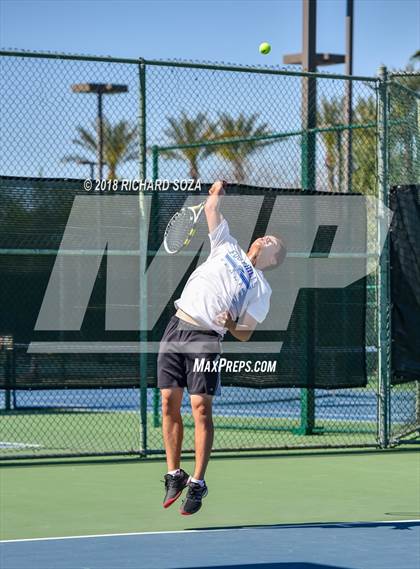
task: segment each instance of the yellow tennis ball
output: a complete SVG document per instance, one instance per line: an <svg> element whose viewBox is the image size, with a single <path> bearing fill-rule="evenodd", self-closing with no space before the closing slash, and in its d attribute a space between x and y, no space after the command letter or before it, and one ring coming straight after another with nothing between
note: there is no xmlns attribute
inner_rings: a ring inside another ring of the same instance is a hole
<svg viewBox="0 0 420 569"><path fill-rule="evenodd" d="M270 53L271 49L270 43L264 42L260 44L259 49L260 53L266 55Z"/></svg>

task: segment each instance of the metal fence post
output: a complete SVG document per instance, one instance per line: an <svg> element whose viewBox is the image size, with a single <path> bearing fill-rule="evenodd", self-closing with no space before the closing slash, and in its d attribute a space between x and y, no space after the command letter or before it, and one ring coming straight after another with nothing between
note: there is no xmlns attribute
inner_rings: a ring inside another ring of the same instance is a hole
<svg viewBox="0 0 420 569"><path fill-rule="evenodd" d="M145 349L148 338L147 327L148 323L147 306L147 276L146 272L147 264L148 241L147 222L147 211L144 192L139 191L139 247L140 251L139 282L139 327L140 331L139 336L140 346L139 363L140 385L140 405L141 437L141 446L140 450L141 454L147 454L147 385L148 355ZM146 65L142 60L139 65L139 131L140 143L139 166L139 179L145 179L147 174L146 137Z"/></svg>
<svg viewBox="0 0 420 569"><path fill-rule="evenodd" d="M154 234L153 237L153 247L156 251L158 248L158 240L157 221L159 218L159 197L158 192L154 192L152 198L154 208L153 209L156 220L153 224L152 230ZM156 428L160 427L160 392L157 387L153 389L153 426ZM159 176L158 170L159 150L158 146L152 146L152 177L153 181L157 180Z"/></svg>
<svg viewBox="0 0 420 569"><path fill-rule="evenodd" d="M380 258L378 276L379 303L378 318L378 415L379 423L378 427L379 443L382 448L389 447L391 402L390 397L390 310L391 306L390 291L390 266L389 239L386 237ZM387 70L383 65L379 70L379 97L378 120L378 195L380 211L378 211L378 244L381 243L382 232L386 229L383 222L388 210L389 196L389 159L388 126L389 100Z"/></svg>
<svg viewBox="0 0 420 569"><path fill-rule="evenodd" d="M10 350L5 349L5 383L6 387L5 392L5 410L10 412L11 408L11 392L14 387L14 383L12 379L12 359L14 352L14 347Z"/></svg>
<svg viewBox="0 0 420 569"><path fill-rule="evenodd" d="M317 121L317 81L316 76L302 78L302 94L301 109L303 133L301 139L301 180L302 190L316 190L316 135L314 131ZM317 71L316 42L316 2L304 0L303 7L303 43L302 66L305 71L313 72ZM315 392L313 387L301 389L300 424L296 432L305 435L313 435L315 426ZM303 374L308 385L314 385L314 368L313 363L315 343L312 334L307 334L304 343L305 363ZM308 302L309 290L301 292L301 296L305 303L305 311L304 318L309 319L313 314L314 307Z"/></svg>
<svg viewBox="0 0 420 569"><path fill-rule="evenodd" d="M302 166L301 175L302 191L316 190L316 133L313 131L316 127L316 78L303 78L302 109L303 129L301 151L301 160ZM304 435L310 435L314 434L315 424L315 391L313 387L301 388L300 421L300 425L295 432ZM305 367L304 371L305 379L309 385L314 385L314 367L313 363L315 344L312 334L307 334L304 341L305 361ZM308 319L312 317L314 308L308 300L309 290L300 292L305 303L305 311L304 318Z"/></svg>

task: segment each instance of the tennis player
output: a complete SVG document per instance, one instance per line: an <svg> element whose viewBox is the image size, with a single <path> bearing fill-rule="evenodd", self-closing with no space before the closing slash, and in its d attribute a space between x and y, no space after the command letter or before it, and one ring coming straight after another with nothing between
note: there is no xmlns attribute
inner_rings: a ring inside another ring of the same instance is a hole
<svg viewBox="0 0 420 569"><path fill-rule="evenodd" d="M275 268L284 260L286 250L281 238L268 235L255 240L246 254L240 247L235 238L230 235L228 224L219 211L227 183L217 180L210 189L205 209L211 247L210 256L192 274L186 284L180 297L175 303L176 313L169 322L163 336L158 357L158 386L161 390L163 431L168 470L164 478L165 486L164 508L170 507L180 496L184 488L189 488L180 510L183 515L195 514L201 507L203 498L208 492L204 478L213 443L212 396L220 394L220 374L217 364L221 351L221 340L228 329L236 339L248 341L256 326L264 320L269 310L271 289L262 271ZM180 468L183 428L181 409L184 388L188 388L195 425L195 469L192 477ZM197 371L193 363L203 358L211 365L204 365L204 371Z"/></svg>

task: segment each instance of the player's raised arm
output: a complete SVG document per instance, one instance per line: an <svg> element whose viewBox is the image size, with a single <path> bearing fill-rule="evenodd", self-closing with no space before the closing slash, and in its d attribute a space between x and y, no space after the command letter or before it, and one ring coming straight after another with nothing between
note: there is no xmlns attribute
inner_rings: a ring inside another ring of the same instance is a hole
<svg viewBox="0 0 420 569"><path fill-rule="evenodd" d="M210 233L219 226L222 220L222 216L220 212L221 201L222 197L225 193L226 182L219 180L217 180L211 187L209 190L209 197L206 202L204 209L207 221L209 232Z"/></svg>

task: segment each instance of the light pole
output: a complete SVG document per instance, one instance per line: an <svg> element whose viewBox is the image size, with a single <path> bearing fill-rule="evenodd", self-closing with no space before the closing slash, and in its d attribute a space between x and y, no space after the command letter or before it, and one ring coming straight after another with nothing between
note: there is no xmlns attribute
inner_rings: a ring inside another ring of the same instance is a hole
<svg viewBox="0 0 420 569"><path fill-rule="evenodd" d="M353 74L353 29L354 7L353 0L347 0L346 5L346 41L345 64L345 73L349 76ZM347 192L351 192L352 186L352 131L349 129L346 134L347 140L345 151L345 174L344 186ZM345 121L349 126L352 124L353 116L352 106L353 106L352 82L349 79L346 83L345 110Z"/></svg>
<svg viewBox="0 0 420 569"><path fill-rule="evenodd" d="M97 157L98 179L102 179L103 167L103 95L111 94L124 93L128 91L128 86L126 85L97 83L81 83L72 85L72 91L75 93L93 93L97 95Z"/></svg>
<svg viewBox="0 0 420 569"><path fill-rule="evenodd" d="M283 60L285 64L297 64L302 65L303 71L316 72L318 66L327 66L345 63L345 70L347 75L352 75L353 69L353 27L354 5L353 0L346 0L346 17L345 22L346 44L346 54L317 53L316 42L317 0L302 0L303 10L303 48L301 53L284 55ZM302 130L316 129L316 111L317 107L316 78L312 77L304 77L302 83ZM302 189L316 189L315 146L315 133L310 133L303 136L302 153ZM351 178L352 164L351 155L352 149L351 130L347 134L347 142L344 173L345 177L344 184L345 191L351 191ZM352 119L352 86L349 79L346 84L346 92L344 109L345 121L350 127ZM339 191L343 191L340 180Z"/></svg>
<svg viewBox="0 0 420 569"><path fill-rule="evenodd" d="M82 159L80 159L75 162L79 165L85 165L89 166L90 174L90 179L93 179L94 177L94 170L95 162L88 160Z"/></svg>
<svg viewBox="0 0 420 569"><path fill-rule="evenodd" d="M300 64L304 72L316 72L318 66L325 66L346 63L346 69L351 71L352 49L352 27L353 5L352 0L347 0L347 14L346 18L347 39L346 46L348 51L347 55L326 53L318 53L316 49L317 0L302 0L303 14L303 31L302 53L284 55L283 60L284 64ZM316 135L314 131L317 125L317 84L315 76L304 76L302 80L302 99L301 108L303 133L301 147L301 180L302 190L315 190L317 186L316 171ZM306 356L304 374L310 387L301 389L301 424L296 430L296 434L311 435L317 432L315 424L315 389L314 363L315 343L316 339L311 335L305 339L304 348ZM315 317L314 306L306 301L305 311L303 313L303 318L313 321ZM351 105L351 97L348 92L346 105ZM349 172L349 162L346 162L346 172ZM346 116L349 117L351 111L347 110Z"/></svg>

